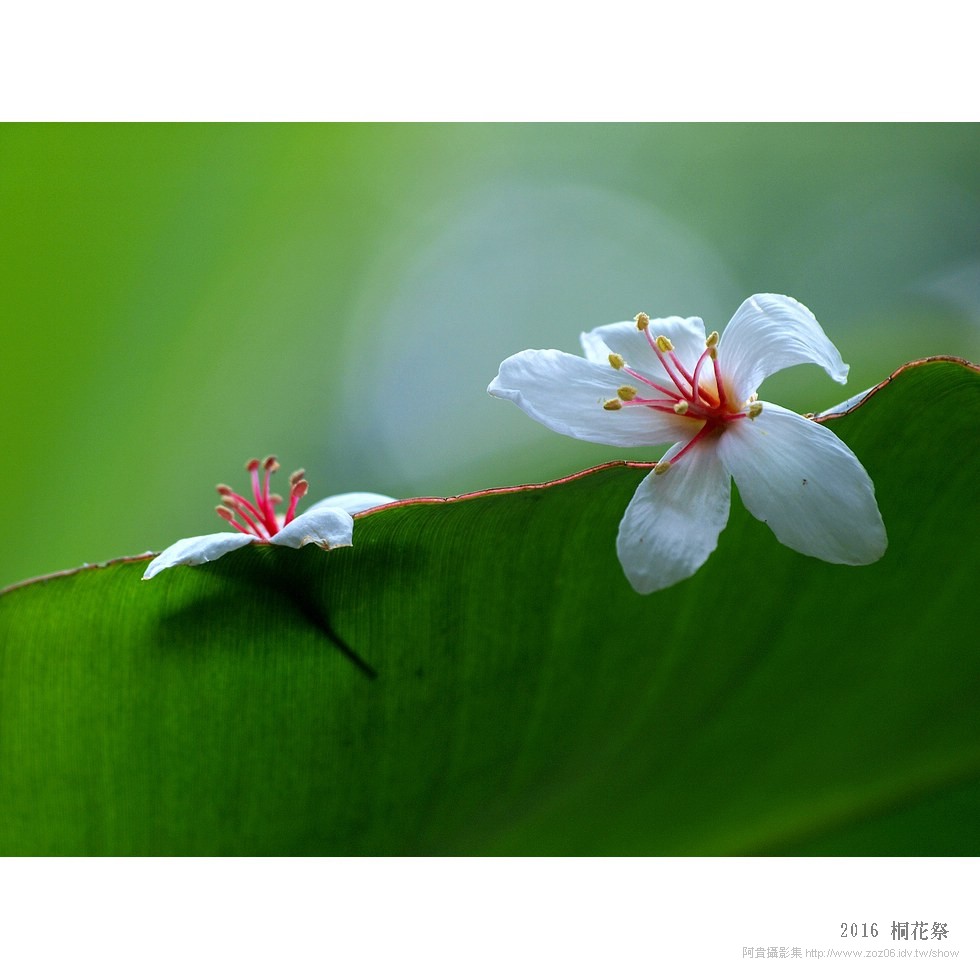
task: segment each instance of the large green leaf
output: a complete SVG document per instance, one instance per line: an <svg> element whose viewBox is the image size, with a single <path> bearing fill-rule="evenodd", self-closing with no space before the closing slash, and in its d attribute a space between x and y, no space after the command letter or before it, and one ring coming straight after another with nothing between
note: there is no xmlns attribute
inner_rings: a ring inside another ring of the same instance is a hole
<svg viewBox="0 0 980 980"><path fill-rule="evenodd" d="M648 597L630 591L613 552L616 525L643 472L619 462L547 486L403 503L357 519L354 548L329 553L253 547L198 568L178 568L142 583L143 560L127 560L15 587L0 597L0 852L11 854L974 854L980 823L980 661L977 651L977 420L980 415L980 372L964 362L940 358L902 369L854 410L826 422L853 448L873 477L891 545L881 562L861 569L828 565L785 549L736 502L717 552L692 580Z"/></svg>

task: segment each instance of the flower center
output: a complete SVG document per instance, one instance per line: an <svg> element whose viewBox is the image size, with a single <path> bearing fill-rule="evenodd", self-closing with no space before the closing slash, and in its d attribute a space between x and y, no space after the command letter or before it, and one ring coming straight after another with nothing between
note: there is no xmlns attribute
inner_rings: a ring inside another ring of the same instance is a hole
<svg viewBox="0 0 980 980"><path fill-rule="evenodd" d="M245 466L251 477L253 500L249 500L236 492L228 485L220 484L216 488L221 498L222 504L216 508L217 513L237 530L266 541L294 519L297 502L309 491L303 470L296 471L290 477L290 499L286 514L282 517L276 514L275 507L282 503L283 497L269 492L270 475L279 469L279 464L275 456L269 456L260 464L259 459L252 459ZM260 480L259 473L260 468L264 470L264 478Z"/></svg>
<svg viewBox="0 0 980 980"><path fill-rule="evenodd" d="M754 419L761 413L762 407L754 393L745 403L739 404L726 384L718 364L718 332L712 332L705 341L705 349L693 366L685 365L677 355L669 338L663 335L652 336L649 318L644 312L636 316L637 329L641 331L667 374L668 382L662 383L648 378L628 365L623 357L615 353L608 355L611 366L622 371L653 394L641 396L638 387L626 384L618 389L616 398L606 400L604 409L642 408L682 416L698 426L692 438L668 459L662 459L654 469L661 474L703 439L734 422L747 418Z"/></svg>

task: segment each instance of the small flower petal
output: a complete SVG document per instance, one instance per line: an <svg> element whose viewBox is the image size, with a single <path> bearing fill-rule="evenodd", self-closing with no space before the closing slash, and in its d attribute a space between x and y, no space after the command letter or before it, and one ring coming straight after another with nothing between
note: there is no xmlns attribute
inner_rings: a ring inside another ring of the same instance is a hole
<svg viewBox="0 0 980 980"><path fill-rule="evenodd" d="M613 353L621 355L630 366L658 382L667 382L669 378L656 354L652 349L646 334L638 329L634 320L599 327L580 335L580 340L586 356L592 363L608 364L608 354ZM705 348L705 329L703 321L699 317L685 318L674 316L649 320L649 337L655 338L661 334L669 338L673 345L675 353L682 363L694 365Z"/></svg>
<svg viewBox="0 0 980 980"><path fill-rule="evenodd" d="M633 588L642 595L665 588L693 575L716 548L719 534L727 523L730 509L731 479L712 445L694 447L682 461L662 474L650 473L640 484L621 521L617 541L617 552L624 571Z"/></svg>
<svg viewBox="0 0 980 980"><path fill-rule="evenodd" d="M319 501L307 508L306 513L322 508L340 508L349 514L353 515L384 504L395 502L396 498L369 492L351 492L331 496Z"/></svg>
<svg viewBox="0 0 980 980"><path fill-rule="evenodd" d="M778 406L763 402L763 412L754 420L728 428L718 440L718 453L734 478L745 506L756 518L767 524L781 543L801 553L833 563L855 565L869 564L882 556L887 546L886 532L876 504L873 483L854 453L828 428Z"/></svg>
<svg viewBox="0 0 980 980"><path fill-rule="evenodd" d="M225 532L180 539L152 560L142 576L143 580L149 580L163 570L178 565L197 565L217 559L230 552L256 541L256 538L248 534Z"/></svg>
<svg viewBox="0 0 980 980"><path fill-rule="evenodd" d="M339 507L318 505L295 518L269 540L271 544L299 549L312 542L325 550L352 545L353 517L346 510Z"/></svg>
<svg viewBox="0 0 980 980"><path fill-rule="evenodd" d="M526 350L507 358L500 366L499 372L488 388L489 394L513 401L533 419L561 434L601 444L623 447L660 445L683 438L687 430L678 416L641 407L631 407L616 411L605 411L602 406L613 397L623 382L623 375L608 364L594 363L581 357L554 350ZM633 325L633 333L640 335Z"/></svg>
<svg viewBox="0 0 980 980"><path fill-rule="evenodd" d="M758 388L763 379L784 368L804 363L814 363L823 368L834 381L845 383L849 366L843 362L837 349L827 337L811 312L794 298L775 294L756 294L743 302L725 329L718 345L719 362L734 390L733 394L742 402Z"/></svg>

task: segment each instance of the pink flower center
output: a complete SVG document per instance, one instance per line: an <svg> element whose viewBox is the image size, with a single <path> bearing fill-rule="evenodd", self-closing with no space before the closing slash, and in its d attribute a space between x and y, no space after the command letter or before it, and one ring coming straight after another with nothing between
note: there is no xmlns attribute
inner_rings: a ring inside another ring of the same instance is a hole
<svg viewBox="0 0 980 980"><path fill-rule="evenodd" d="M216 508L217 514L238 531L267 541L294 519L297 502L308 492L308 483L302 470L294 472L290 477L290 501L285 515L280 517L274 508L283 503L283 498L277 494L271 494L269 488L271 474L280 468L275 456L269 456L260 464L259 459L252 459L245 466L251 477L253 500L249 500L236 492L228 485L220 484L216 488L223 503ZM260 481L259 469L264 470L264 477Z"/></svg>
<svg viewBox="0 0 980 980"><path fill-rule="evenodd" d="M683 364L669 339L662 335L655 337L651 334L648 317L641 313L636 319L638 329L644 334L651 348L658 358L669 380L665 383L652 380L632 368L618 354L611 354L609 358L611 364L651 391L652 395L641 396L638 389L629 384L618 388L618 397L605 402L606 409L643 408L680 416L701 424L692 438L668 460L662 460L655 469L662 473L701 441L717 431L738 420L757 417L762 409L754 394L744 405L735 401L722 375L718 362L718 335L715 331L705 340L705 349L693 366Z"/></svg>

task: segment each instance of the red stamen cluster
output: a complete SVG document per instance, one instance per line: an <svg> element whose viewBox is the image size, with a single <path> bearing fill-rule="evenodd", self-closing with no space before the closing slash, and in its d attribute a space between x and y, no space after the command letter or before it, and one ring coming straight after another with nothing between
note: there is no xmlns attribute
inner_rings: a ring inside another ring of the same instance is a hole
<svg viewBox="0 0 980 980"><path fill-rule="evenodd" d="M279 469L279 464L275 456L269 456L261 463L254 458L245 465L251 476L252 488L254 501L250 501L223 483L216 487L223 503L215 509L219 515L238 531L267 541L294 518L297 502L309 491L303 470L296 471L290 477L290 499L286 515L280 519L273 508L282 503L282 497L269 491L270 478L272 473ZM260 481L259 474L260 465L265 472L264 479Z"/></svg>
<svg viewBox="0 0 980 980"><path fill-rule="evenodd" d="M670 462L674 463L697 443L714 431L734 421L752 416L757 413L732 404L717 362L717 333L713 333L706 341L706 348L690 372L677 356L670 341L665 337L652 337L649 327L649 320L643 313L637 317L637 326L643 333L674 386L673 390L648 378L631 368L615 354L610 359L611 363L635 380L659 393L660 397L639 397L634 388L620 388L621 399L606 407L644 407L657 411L675 414L704 423L690 441L671 457ZM707 385L702 381L702 374L708 360L712 366L715 386Z"/></svg>

